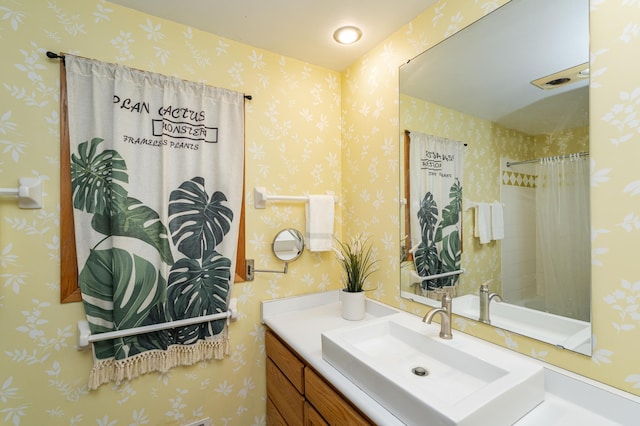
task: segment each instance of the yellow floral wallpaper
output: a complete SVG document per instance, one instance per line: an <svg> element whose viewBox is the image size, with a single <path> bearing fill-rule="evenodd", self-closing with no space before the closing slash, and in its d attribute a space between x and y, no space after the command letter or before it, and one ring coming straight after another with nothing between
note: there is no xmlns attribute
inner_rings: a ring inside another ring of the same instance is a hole
<svg viewBox="0 0 640 426"><path fill-rule="evenodd" d="M535 158L542 157L553 156L570 153L589 152L589 126L564 130L550 135L540 135L535 137Z"/></svg>
<svg viewBox="0 0 640 426"><path fill-rule="evenodd" d="M306 254L290 266L288 275L256 273L256 281L234 285L232 296L238 298L239 320L230 326L231 354L229 358L171 370L168 374L152 374L118 385L105 385L90 393L86 386L92 354L75 350L76 324L84 315L81 304L59 304L59 61L46 58L45 51L68 52L252 94L253 100L246 102L246 158L247 254L259 269L282 269L271 253L271 242L277 231L287 226L304 230L304 204L274 203L264 210L253 209L253 187L263 186L273 193L291 194L341 192L341 74L98 0L0 0L0 42L2 46L0 101L0 187L16 186L19 177L39 176L45 180L43 210L20 210L13 199L0 198L0 322L2 329L0 363L0 424L25 425L181 425L209 417L214 425L265 425L265 362L263 329L260 323L260 300L337 288L339 271L330 254ZM338 208L337 223L342 223Z"/></svg>
<svg viewBox="0 0 640 426"><path fill-rule="evenodd" d="M11 425L179 425L209 417L214 425L265 425L264 341L258 306L261 300L339 288L339 270L331 255L306 253L289 267L289 274L256 274L256 281L235 285L232 295L239 300L240 318L230 329L232 355L224 361L203 363L88 392L85 385L92 355L75 350L75 324L84 316L81 304L59 305L59 153L58 62L45 58L45 50L64 51L245 92L254 98L246 104L246 149L247 257L255 259L257 268L280 268L271 255L270 242L277 231L287 225L304 230L304 209L300 204L274 203L264 210L253 209L252 190L257 185L282 194L335 192L339 196L336 223L339 235L365 232L371 236L382 268L373 276L378 288L371 296L419 314L426 309L399 299L398 87L397 66L502 4L504 0L441 0L340 74L99 0L0 0L0 41L2 48L0 103L0 187L14 187L19 177L39 176L46 182L43 210L19 210L14 200L0 198L0 322L2 329L0 356L0 420ZM636 303L640 295L640 274L632 255L638 252L640 179L635 171L640 152L636 116L640 109L639 63L628 60L638 54L640 9L636 2L596 1L591 5L592 65L591 127L594 327L596 345L593 358L576 355L469 321L457 321L459 329L640 395L640 368L636 362L640 347L640 317Z"/></svg>

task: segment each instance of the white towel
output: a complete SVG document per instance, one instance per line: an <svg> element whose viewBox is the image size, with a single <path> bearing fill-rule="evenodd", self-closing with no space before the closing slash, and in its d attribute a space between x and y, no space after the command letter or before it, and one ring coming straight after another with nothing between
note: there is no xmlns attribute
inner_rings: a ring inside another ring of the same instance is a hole
<svg viewBox="0 0 640 426"><path fill-rule="evenodd" d="M308 195L309 200L306 206L306 244L310 252L319 252L332 250L333 246L334 224L334 206L335 200L333 195Z"/></svg>
<svg viewBox="0 0 640 426"><path fill-rule="evenodd" d="M475 219L474 236L479 238L481 244L485 244L491 242L491 214L490 205L487 203L476 203L475 210Z"/></svg>
<svg viewBox="0 0 640 426"><path fill-rule="evenodd" d="M502 203L495 202L491 204L491 238L494 240L500 240L504 238L504 229L503 208Z"/></svg>

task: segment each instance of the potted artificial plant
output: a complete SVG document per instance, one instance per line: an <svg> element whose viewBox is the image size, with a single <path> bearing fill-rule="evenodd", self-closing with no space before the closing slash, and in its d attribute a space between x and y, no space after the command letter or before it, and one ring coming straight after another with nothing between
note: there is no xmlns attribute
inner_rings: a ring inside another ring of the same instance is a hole
<svg viewBox="0 0 640 426"><path fill-rule="evenodd" d="M365 291L364 287L367 279L375 270L373 267L377 261L373 259L371 244L359 234L348 243L342 242L336 239L338 246L335 250L337 259L342 267L343 271L343 289L341 294L342 310L342 316L348 320L359 320L365 317Z"/></svg>

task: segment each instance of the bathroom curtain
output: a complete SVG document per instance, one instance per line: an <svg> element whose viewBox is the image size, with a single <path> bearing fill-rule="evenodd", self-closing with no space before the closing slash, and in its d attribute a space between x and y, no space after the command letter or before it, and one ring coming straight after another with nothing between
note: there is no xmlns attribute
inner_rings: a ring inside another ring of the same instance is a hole
<svg viewBox="0 0 640 426"><path fill-rule="evenodd" d="M437 274L459 270L461 265L461 229L462 183L464 156L464 143L417 132L410 132L410 183L411 241L418 242L412 249L416 271L421 278ZM422 280L421 285L422 290L429 290L456 285L460 275L452 275L447 277Z"/></svg>
<svg viewBox="0 0 640 426"><path fill-rule="evenodd" d="M91 333L95 334L226 312L233 281L243 187L244 125L244 94L116 65L67 55L65 59L67 82L73 202L80 289ZM175 366L192 364L207 359L220 359L230 353L225 319L93 343L94 364L89 379L90 390L108 382L120 382L151 371L166 371Z"/></svg>
<svg viewBox="0 0 640 426"><path fill-rule="evenodd" d="M544 159L537 165L536 206L537 279L542 281L541 287L545 291L546 308L548 312L586 321L590 321L590 276L591 264L590 241L589 186L590 176L588 159L575 155L565 159Z"/></svg>

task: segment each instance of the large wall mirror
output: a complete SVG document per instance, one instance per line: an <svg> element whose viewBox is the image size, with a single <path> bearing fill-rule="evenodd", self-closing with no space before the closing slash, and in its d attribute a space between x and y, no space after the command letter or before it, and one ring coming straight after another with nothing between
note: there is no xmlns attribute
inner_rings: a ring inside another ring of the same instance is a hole
<svg viewBox="0 0 640 426"><path fill-rule="evenodd" d="M589 125L588 116L589 76L589 0L512 0L400 67L401 191L406 201L400 230L402 238L401 296L436 307L443 293L454 295L453 312L478 321L486 312L480 288L488 282L488 294L501 296L489 299L491 325L587 355L592 354L591 309L589 186ZM444 214L460 218L456 225L450 217L437 219L443 229L432 249L448 256L425 276L424 249L426 242L424 200L413 195L420 169L430 167L429 160L436 158L427 150L420 159L412 145L413 135L464 143L459 202L442 209ZM428 276L445 273L446 279L424 279ZM445 240L460 236L455 243ZM443 235L449 227L454 233Z"/></svg>

